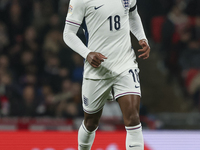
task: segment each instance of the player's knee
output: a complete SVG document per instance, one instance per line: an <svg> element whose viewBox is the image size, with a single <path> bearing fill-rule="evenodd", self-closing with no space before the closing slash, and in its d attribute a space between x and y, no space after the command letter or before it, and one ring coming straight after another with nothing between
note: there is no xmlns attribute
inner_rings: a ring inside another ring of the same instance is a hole
<svg viewBox="0 0 200 150"><path fill-rule="evenodd" d="M140 122L139 114L133 114L129 116L125 119L125 126L135 126L139 124Z"/></svg>
<svg viewBox="0 0 200 150"><path fill-rule="evenodd" d="M92 132L93 131L98 127L98 123L94 121L85 121L85 127L86 127L88 131Z"/></svg>

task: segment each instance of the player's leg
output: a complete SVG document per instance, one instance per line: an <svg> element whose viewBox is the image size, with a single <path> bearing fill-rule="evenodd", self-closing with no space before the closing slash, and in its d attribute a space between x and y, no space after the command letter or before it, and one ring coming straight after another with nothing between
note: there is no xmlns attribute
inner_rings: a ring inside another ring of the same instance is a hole
<svg viewBox="0 0 200 150"><path fill-rule="evenodd" d="M119 76L115 83L113 87L115 99L118 100L123 116L124 121L126 130L127 131L126 142L126 150L143 150L144 145L142 133L142 130L139 117L140 95L141 95L139 77L138 72L139 74L139 69L137 68L133 68L131 69L126 71Z"/></svg>
<svg viewBox="0 0 200 150"><path fill-rule="evenodd" d="M95 131L97 130L99 122L99 120L101 116L103 107L108 97L111 90L111 84L112 84L111 80L97 80L87 79L83 79L82 91L82 95L84 115L84 120L82 123L82 124L79 129L78 138L79 150L90 150L92 146L95 136Z"/></svg>
<svg viewBox="0 0 200 150"><path fill-rule="evenodd" d="M120 106L123 116L125 126L134 126L140 124L139 112L140 102L140 96L136 95L124 95L126 96L119 97L117 100Z"/></svg>
<svg viewBox="0 0 200 150"><path fill-rule="evenodd" d="M140 96L136 95L135 95L127 95L120 97L117 99L121 109L123 116L125 127L127 132L126 141L126 149L129 150L144 150L144 144L143 140L142 129L139 117L140 98Z"/></svg>
<svg viewBox="0 0 200 150"><path fill-rule="evenodd" d="M90 150L92 146L95 136L95 133L98 127L100 116L101 118L102 110L100 110L100 111L94 114L89 114L85 112L84 113L84 121L83 121L81 126L80 126L78 134L78 145L79 143L78 149L81 150Z"/></svg>

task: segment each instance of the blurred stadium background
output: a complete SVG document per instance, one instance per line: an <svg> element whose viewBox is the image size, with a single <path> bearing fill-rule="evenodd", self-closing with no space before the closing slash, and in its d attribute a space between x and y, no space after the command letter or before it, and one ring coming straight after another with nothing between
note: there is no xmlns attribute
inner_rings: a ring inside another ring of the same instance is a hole
<svg viewBox="0 0 200 150"><path fill-rule="evenodd" d="M0 150L19 150L77 150L77 130L83 118L83 113L81 103L81 88L83 65L83 59L64 44L62 36L69 0L1 0L0 3ZM200 41L200 0L137 0L138 7L151 48L151 54L149 59L144 61L138 59L140 70L140 77L142 88L142 97L140 113L143 126L145 143L145 150L200 150ZM117 102L106 104L93 148L96 150L124 150L125 146L124 142L125 136L125 132L121 114ZM137 50L139 46L135 38L132 36L133 49ZM80 28L78 35L85 42L83 32Z"/></svg>

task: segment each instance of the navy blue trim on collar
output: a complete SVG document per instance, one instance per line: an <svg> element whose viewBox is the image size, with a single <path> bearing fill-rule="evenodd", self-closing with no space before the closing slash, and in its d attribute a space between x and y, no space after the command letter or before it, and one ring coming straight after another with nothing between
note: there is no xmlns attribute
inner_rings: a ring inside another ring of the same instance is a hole
<svg viewBox="0 0 200 150"><path fill-rule="evenodd" d="M135 5L135 6L129 9L129 13L130 12L134 11L137 7L137 5Z"/></svg>

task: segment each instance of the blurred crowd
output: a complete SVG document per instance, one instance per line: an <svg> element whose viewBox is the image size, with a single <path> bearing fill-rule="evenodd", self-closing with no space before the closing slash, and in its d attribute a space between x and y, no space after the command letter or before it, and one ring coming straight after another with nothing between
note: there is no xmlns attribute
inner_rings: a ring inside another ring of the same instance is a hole
<svg viewBox="0 0 200 150"><path fill-rule="evenodd" d="M172 83L172 82L176 81L180 86L181 91L186 99L193 99L193 106L200 110L200 8L200 1L192 0L176 0L167 15L161 18L159 16L158 19L164 19L161 22L161 40L160 38L161 46L160 50L164 63L164 67L167 68L168 74L168 83Z"/></svg>
<svg viewBox="0 0 200 150"><path fill-rule="evenodd" d="M33 117L38 116L52 116L72 118L75 117L83 116L83 112L81 107L81 87L83 67L83 60L79 55L75 53L63 43L62 34L68 7L68 1L62 0L58 1L54 0L1 0L0 3L0 102L1 116L29 116ZM84 36L81 30L78 34L84 41Z"/></svg>
<svg viewBox="0 0 200 150"><path fill-rule="evenodd" d="M41 116L64 117L70 118L81 117L83 116L81 97L81 87L83 67L83 61L82 57L75 53L63 43L62 34L68 9L69 0L1 0L0 3L0 116L28 116L32 117ZM181 75L186 69L188 74L188 70L198 70L200 65L200 19L197 15L200 9L199 0L146 0L138 1L139 12L143 20L145 29L149 38L152 36L150 26L152 17L161 15L166 17L163 26L161 43L162 47L161 49L165 62L165 66L170 70L170 74L178 78L181 76L180 84L183 84L187 77ZM200 86L191 92L194 97L199 97ZM79 29L78 36L85 42L83 31ZM178 33L179 37L178 40L173 40L174 33ZM190 16L196 21L191 22Z"/></svg>

